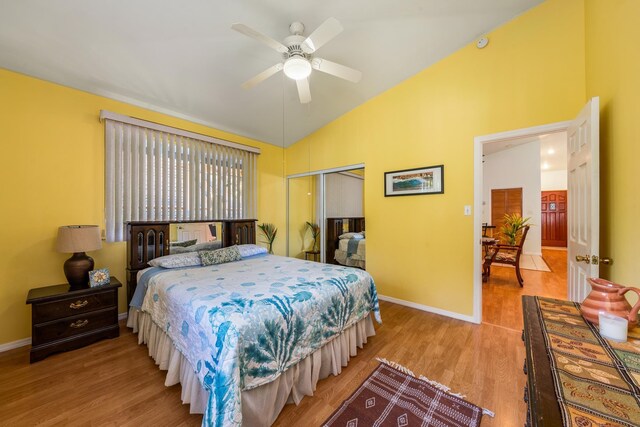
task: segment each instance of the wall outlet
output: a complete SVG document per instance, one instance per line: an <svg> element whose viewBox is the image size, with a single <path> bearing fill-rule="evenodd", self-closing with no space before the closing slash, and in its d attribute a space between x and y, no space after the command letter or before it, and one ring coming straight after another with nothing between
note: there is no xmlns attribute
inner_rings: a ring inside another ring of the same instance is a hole
<svg viewBox="0 0 640 427"><path fill-rule="evenodd" d="M464 208L464 215L466 216L470 216L472 211L471 210L471 205L465 205Z"/></svg>

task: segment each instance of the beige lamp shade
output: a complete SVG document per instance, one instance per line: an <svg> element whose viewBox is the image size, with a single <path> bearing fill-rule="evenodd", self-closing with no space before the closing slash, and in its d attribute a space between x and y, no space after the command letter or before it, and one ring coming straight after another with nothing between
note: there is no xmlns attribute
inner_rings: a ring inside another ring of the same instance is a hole
<svg viewBox="0 0 640 427"><path fill-rule="evenodd" d="M91 251L100 249L101 245L100 228L96 225L71 225L59 227L56 248L57 252L70 253L74 253Z"/></svg>

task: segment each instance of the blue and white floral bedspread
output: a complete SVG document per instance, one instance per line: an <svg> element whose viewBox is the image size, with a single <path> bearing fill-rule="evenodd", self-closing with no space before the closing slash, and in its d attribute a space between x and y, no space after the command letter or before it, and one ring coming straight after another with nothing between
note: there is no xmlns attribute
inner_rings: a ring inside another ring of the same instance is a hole
<svg viewBox="0 0 640 427"><path fill-rule="evenodd" d="M377 321L381 322L376 288L372 278L366 271L271 255L219 265L178 270L167 270L161 274L155 274L150 280L141 310L149 313L156 324L164 329L180 352L190 361L205 388L210 390L209 404L203 419L203 425L222 426L236 426L242 423L240 392L273 381L285 370L309 355L346 329L373 312Z"/></svg>

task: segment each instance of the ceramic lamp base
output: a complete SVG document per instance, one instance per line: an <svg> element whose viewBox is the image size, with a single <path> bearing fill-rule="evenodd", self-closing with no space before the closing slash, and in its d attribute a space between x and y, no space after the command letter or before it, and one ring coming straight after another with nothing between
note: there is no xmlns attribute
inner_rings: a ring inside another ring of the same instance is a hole
<svg viewBox="0 0 640 427"><path fill-rule="evenodd" d="M94 260L83 252L73 253L73 256L65 261L64 266L64 272L71 290L87 288L89 283L89 278L88 274L94 267Z"/></svg>

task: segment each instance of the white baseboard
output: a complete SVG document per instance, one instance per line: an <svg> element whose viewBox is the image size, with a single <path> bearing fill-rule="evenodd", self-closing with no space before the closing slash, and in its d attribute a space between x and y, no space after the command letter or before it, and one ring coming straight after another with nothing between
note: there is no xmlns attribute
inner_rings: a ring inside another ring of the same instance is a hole
<svg viewBox="0 0 640 427"><path fill-rule="evenodd" d="M465 315L458 313L449 311L404 300L378 294L378 298L381 300L390 302L416 309L423 311L440 315L460 320L466 321L472 323L479 323L475 322L473 316Z"/></svg>
<svg viewBox="0 0 640 427"><path fill-rule="evenodd" d="M31 337L11 342L0 344L0 353L31 344ZM118 313L118 321L128 318L128 312Z"/></svg>
<svg viewBox="0 0 640 427"><path fill-rule="evenodd" d="M0 344L0 353L3 352L11 350L17 348L29 345L31 344L31 337L26 338L22 339L16 341Z"/></svg>

